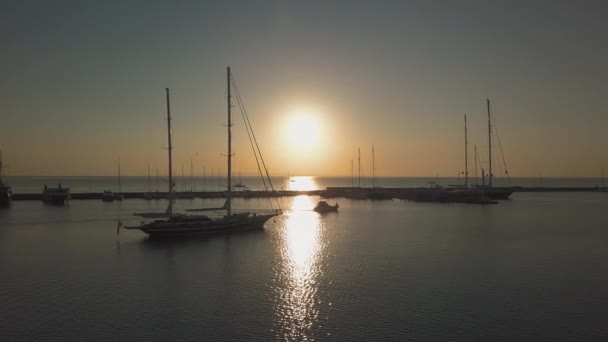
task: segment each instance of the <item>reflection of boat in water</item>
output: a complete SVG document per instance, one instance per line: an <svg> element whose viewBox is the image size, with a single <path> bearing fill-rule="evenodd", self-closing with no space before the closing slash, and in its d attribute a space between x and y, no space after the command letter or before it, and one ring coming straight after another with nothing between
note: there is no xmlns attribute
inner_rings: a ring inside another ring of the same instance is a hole
<svg viewBox="0 0 608 342"><path fill-rule="evenodd" d="M231 129L232 125L231 108L231 89L233 85L233 80L229 66L227 72L227 86L228 90L227 103L228 125L227 181L226 202L222 208L212 208L194 209L188 211L213 211L226 210L226 215L213 219L204 215L173 214L173 204L175 197L175 185L173 181L172 170L171 118L170 111L169 88L166 89L167 107L168 139L169 181L169 205L165 214L166 219L157 220L139 225L125 228L130 229L138 229L148 234L152 237L170 237L191 236L247 230L262 229L266 221L275 216L279 215L280 211L263 214L247 212L236 214L232 212L232 176L232 152ZM252 129L246 114L242 113L244 117L247 130L253 135ZM237 99L241 108L242 104L237 88L235 87ZM267 175L267 170L262 158L262 164ZM267 180L272 188L269 176ZM258 147L257 153L261 152Z"/></svg>
<svg viewBox="0 0 608 342"><path fill-rule="evenodd" d="M46 187L47 185L44 186L44 190L42 194L42 200L44 203L58 205L63 205L68 204L71 196L69 188L64 188L60 182L57 188Z"/></svg>
<svg viewBox="0 0 608 342"><path fill-rule="evenodd" d="M2 172L3 168L1 152L0 154L0 207L6 207L10 206L12 199L12 192L11 187L7 184L3 182L2 177Z"/></svg>
<svg viewBox="0 0 608 342"><path fill-rule="evenodd" d="M321 213L333 212L337 212L339 207L338 203L335 203L335 205L330 205L325 201L321 201L312 209L316 212Z"/></svg>

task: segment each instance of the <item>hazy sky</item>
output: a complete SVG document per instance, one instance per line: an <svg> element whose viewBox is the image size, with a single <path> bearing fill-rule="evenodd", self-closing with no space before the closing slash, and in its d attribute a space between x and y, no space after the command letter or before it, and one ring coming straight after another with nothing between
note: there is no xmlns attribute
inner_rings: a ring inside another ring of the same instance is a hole
<svg viewBox="0 0 608 342"><path fill-rule="evenodd" d="M148 164L166 174L166 147L164 87L172 88L176 170L194 160L196 172L202 175L202 167L225 170L225 66L231 65L264 153L273 174L328 175L350 175L350 162L360 146L365 174L371 173L371 145L375 144L377 173L383 176L455 176L463 167L463 114L468 113L471 150L476 143L483 161L487 162L485 99L490 97L511 176L599 176L601 166L608 170L608 19L608 7L600 1L122 1L5 1L0 12L0 71L0 145L11 175L114 175L118 157L122 160L123 174L144 175ZM285 130L294 111L306 107L318 121L321 131L316 149L297 151L287 144ZM235 120L235 172L253 173L253 160L241 120Z"/></svg>

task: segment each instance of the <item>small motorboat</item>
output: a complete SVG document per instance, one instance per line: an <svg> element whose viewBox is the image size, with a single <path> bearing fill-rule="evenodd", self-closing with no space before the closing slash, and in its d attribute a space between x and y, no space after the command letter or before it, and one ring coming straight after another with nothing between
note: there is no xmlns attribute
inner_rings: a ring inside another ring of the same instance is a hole
<svg viewBox="0 0 608 342"><path fill-rule="evenodd" d="M335 203L335 205L330 205L325 201L321 201L312 209L316 212L321 213L333 212L337 212L339 207L338 203Z"/></svg>

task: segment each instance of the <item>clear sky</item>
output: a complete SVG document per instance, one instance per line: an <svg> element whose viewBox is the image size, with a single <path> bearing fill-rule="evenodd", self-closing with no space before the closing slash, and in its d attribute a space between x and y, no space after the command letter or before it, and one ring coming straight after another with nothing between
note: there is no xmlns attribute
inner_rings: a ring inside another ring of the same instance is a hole
<svg viewBox="0 0 608 342"><path fill-rule="evenodd" d="M371 144L375 144L377 173L382 176L455 176L463 167L463 114L468 113L471 150L476 143L483 161L487 162L485 99L490 97L511 176L598 176L602 167L608 169L608 34L607 5L600 1L101 1L77 1L5 1L0 12L0 100L0 147L12 175L113 175L120 156L124 175L144 175L148 164L166 174L166 150L164 87L171 88L174 119L175 169L194 160L196 172L202 175L202 167L225 170L225 66L231 65L264 153L274 174L349 176L351 160L361 146L364 172L370 174ZM235 172L252 173L255 169L241 120L235 120ZM313 121L314 129L298 130L300 116ZM316 137L298 143L303 131Z"/></svg>

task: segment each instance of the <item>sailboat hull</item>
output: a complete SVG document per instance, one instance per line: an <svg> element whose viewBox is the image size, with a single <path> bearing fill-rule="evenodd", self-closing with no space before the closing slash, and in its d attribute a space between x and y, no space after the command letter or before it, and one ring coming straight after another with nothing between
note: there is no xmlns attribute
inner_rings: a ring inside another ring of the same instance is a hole
<svg viewBox="0 0 608 342"><path fill-rule="evenodd" d="M170 220L156 221L147 224L143 224L139 229L143 232L147 234L152 238L165 238L188 237L227 233L250 230L260 230L264 228L264 224L271 218L279 214L274 214L257 215L242 217L235 216L235 218L218 220L212 220L195 222L182 222Z"/></svg>
<svg viewBox="0 0 608 342"><path fill-rule="evenodd" d="M509 190L493 189L491 190L486 192L487 197L494 200L505 200L509 199L509 198L512 193L513 192Z"/></svg>

